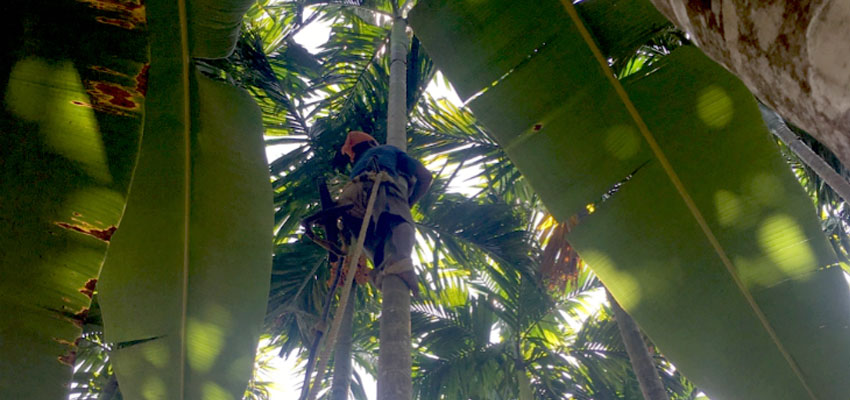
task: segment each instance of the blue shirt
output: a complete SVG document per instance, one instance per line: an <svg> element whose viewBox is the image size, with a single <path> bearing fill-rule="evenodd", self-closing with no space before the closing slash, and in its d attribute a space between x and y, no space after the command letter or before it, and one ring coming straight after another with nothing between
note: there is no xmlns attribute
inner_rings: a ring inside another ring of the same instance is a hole
<svg viewBox="0 0 850 400"><path fill-rule="evenodd" d="M353 166L350 175L351 179L362 173L373 169L374 163L371 161L374 160L380 170L386 171L393 176L398 176L399 173L412 176L416 168L416 161L401 150L394 146L390 145L381 145L367 150Z"/></svg>

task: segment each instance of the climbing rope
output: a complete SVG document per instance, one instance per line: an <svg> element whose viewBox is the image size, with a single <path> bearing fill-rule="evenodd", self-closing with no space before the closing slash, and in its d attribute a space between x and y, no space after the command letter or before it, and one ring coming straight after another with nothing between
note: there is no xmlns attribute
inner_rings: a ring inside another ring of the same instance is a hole
<svg viewBox="0 0 850 400"><path fill-rule="evenodd" d="M347 304L352 286L359 262L368 228L372 215L377 193L382 183L391 179L386 172L382 171L374 174L373 179L373 184L368 201L366 210L355 246L351 248L347 257L349 261L349 266L345 275L345 281L340 297L340 301L329 332L325 338L325 342L321 352L316 370L317 370L315 378L309 392L308 400L315 400L321 387L321 383L324 377L331 350L335 343L340 327L345 308Z"/></svg>

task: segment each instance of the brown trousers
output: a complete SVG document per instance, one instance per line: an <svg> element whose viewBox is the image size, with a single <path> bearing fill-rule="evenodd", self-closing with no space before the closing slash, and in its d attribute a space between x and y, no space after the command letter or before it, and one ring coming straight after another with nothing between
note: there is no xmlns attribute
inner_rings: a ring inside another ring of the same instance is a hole
<svg viewBox="0 0 850 400"><path fill-rule="evenodd" d="M367 255L373 262L378 272L399 273L413 270L411 255L415 239L415 230L408 200L410 194L408 189L409 183L404 176L396 176L383 181L377 193L373 212L364 245L364 249ZM361 221L365 215L369 196L378 173L366 172L352 179L343 189L338 202L340 206L351 204L355 207L348 211L349 215Z"/></svg>

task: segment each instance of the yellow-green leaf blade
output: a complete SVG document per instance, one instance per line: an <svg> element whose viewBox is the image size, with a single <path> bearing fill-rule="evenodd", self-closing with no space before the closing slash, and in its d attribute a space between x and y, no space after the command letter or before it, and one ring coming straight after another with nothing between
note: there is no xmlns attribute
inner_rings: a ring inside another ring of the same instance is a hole
<svg viewBox="0 0 850 400"><path fill-rule="evenodd" d="M242 90L201 76L191 64L190 56L226 56L233 44L218 37L232 35L239 26L207 33L194 25L215 23L225 16L241 16L242 2L218 2L213 13L205 13L191 1L187 21L183 2L153 1L148 3L152 31L149 106L138 166L128 202L125 223L115 237L102 275L101 298L106 339L116 345L111 357L124 399L240 398L248 381L266 304L271 266L272 197L262 139L261 113L251 97ZM196 52L199 41L209 44L210 53ZM210 35L192 40L192 35Z"/></svg>
<svg viewBox="0 0 850 400"><path fill-rule="evenodd" d="M261 135L260 114L250 97L238 89L198 76L192 95L195 113L193 118L189 209L184 208L182 179L162 180L161 176L179 171L183 163L178 151L173 151L170 157L161 156L172 137L145 142L122 230L116 234L103 271L101 301L108 341L119 343L119 349L113 352L113 361L125 398L201 398L220 395L235 396L243 391L249 377L265 308L270 274L272 218L271 197ZM188 218L188 235L184 235L182 218ZM188 250L184 264L184 245Z"/></svg>
<svg viewBox="0 0 850 400"><path fill-rule="evenodd" d="M137 153L141 128L146 85L147 41L143 8L129 1L106 11L86 2L35 1L7 9L4 20L8 35L0 63L0 95L3 105L0 115L0 222L4 232L0 237L0 307L5 312L0 322L0 399L65 399L79 335L86 317L108 242L121 217Z"/></svg>

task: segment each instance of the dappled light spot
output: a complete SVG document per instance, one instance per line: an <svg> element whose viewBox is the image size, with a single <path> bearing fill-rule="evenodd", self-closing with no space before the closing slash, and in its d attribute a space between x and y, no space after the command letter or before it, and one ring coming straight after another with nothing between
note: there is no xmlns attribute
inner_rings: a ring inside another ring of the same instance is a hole
<svg viewBox="0 0 850 400"><path fill-rule="evenodd" d="M723 88L713 85L711 85L702 90L698 96L696 105L698 117L711 128L723 128L731 122L734 112L732 99Z"/></svg>
<svg viewBox="0 0 850 400"><path fill-rule="evenodd" d="M154 341L149 341L142 352L143 358L156 368L164 368L170 363L170 355L168 347L162 340L152 340Z"/></svg>
<svg viewBox="0 0 850 400"><path fill-rule="evenodd" d="M771 262L764 261L760 262L737 254L732 260L734 266L739 276L747 288L751 289L758 286L767 287L771 286L775 281L771 272L774 268Z"/></svg>
<svg viewBox="0 0 850 400"><path fill-rule="evenodd" d="M758 240L760 245L774 265L789 275L811 269L816 261L814 253L801 227L790 217L786 215L775 215L765 219L764 223L758 228Z"/></svg>
<svg viewBox="0 0 850 400"><path fill-rule="evenodd" d="M203 322L197 319L193 318L187 322L187 356L191 368L203 373L208 372L212 367L221 351L224 344L224 333L222 329L214 323L210 322Z"/></svg>
<svg viewBox="0 0 850 400"><path fill-rule="evenodd" d="M29 58L18 61L13 67L5 95L5 99L8 109L14 114L22 119L38 124L40 133L44 138L46 143L58 154L72 161L80 163L88 174L103 183L111 183L111 176L107 167L105 150L94 110L80 104L88 104L89 99L79 74L71 61L48 63L38 58Z"/></svg>
<svg viewBox="0 0 850 400"><path fill-rule="evenodd" d="M756 291L775 286L776 284L789 278L789 275L780 272L786 271L778 266L772 257L767 257L761 256L755 255L750 257L739 255L732 258L732 262L742 282L749 290Z"/></svg>
<svg viewBox="0 0 850 400"><path fill-rule="evenodd" d="M209 371L222 351L224 345L225 331L231 326L231 315L225 308L215 304L206 307L203 313L203 319L190 318L187 324L187 355L191 368L203 373Z"/></svg>
<svg viewBox="0 0 850 400"><path fill-rule="evenodd" d="M247 374L252 371L255 359L254 354L250 353L251 354L244 355L231 362L230 366L228 367L227 374L228 378L233 381L241 381L247 378Z"/></svg>
<svg viewBox="0 0 850 400"><path fill-rule="evenodd" d="M147 400L161 400L166 398L166 386L162 379L156 376L150 376L145 382L142 387L142 396Z"/></svg>
<svg viewBox="0 0 850 400"><path fill-rule="evenodd" d="M612 127L607 131L604 144L607 151L620 160L626 160L636 155L640 147L640 138L635 128L629 125L617 125Z"/></svg>
<svg viewBox="0 0 850 400"><path fill-rule="evenodd" d="M223 388L215 382L208 381L203 384L202 389L202 400L229 400L233 397Z"/></svg>
<svg viewBox="0 0 850 400"><path fill-rule="evenodd" d="M635 278L630 274L618 268L611 259L601 251L591 250L580 252L580 255L587 264L600 278L603 282L612 292L620 305L628 311L639 303L641 299L641 293L640 286Z"/></svg>
<svg viewBox="0 0 850 400"><path fill-rule="evenodd" d="M786 199L784 198L785 192L782 184L778 178L774 175L765 173L761 173L753 177L750 182L750 190L754 198L758 203L766 205L778 205L783 203Z"/></svg>
<svg viewBox="0 0 850 400"><path fill-rule="evenodd" d="M714 200L719 224L724 227L729 227L736 223L741 217L744 212L744 205L740 198L732 192L724 190L721 190L715 193Z"/></svg>

